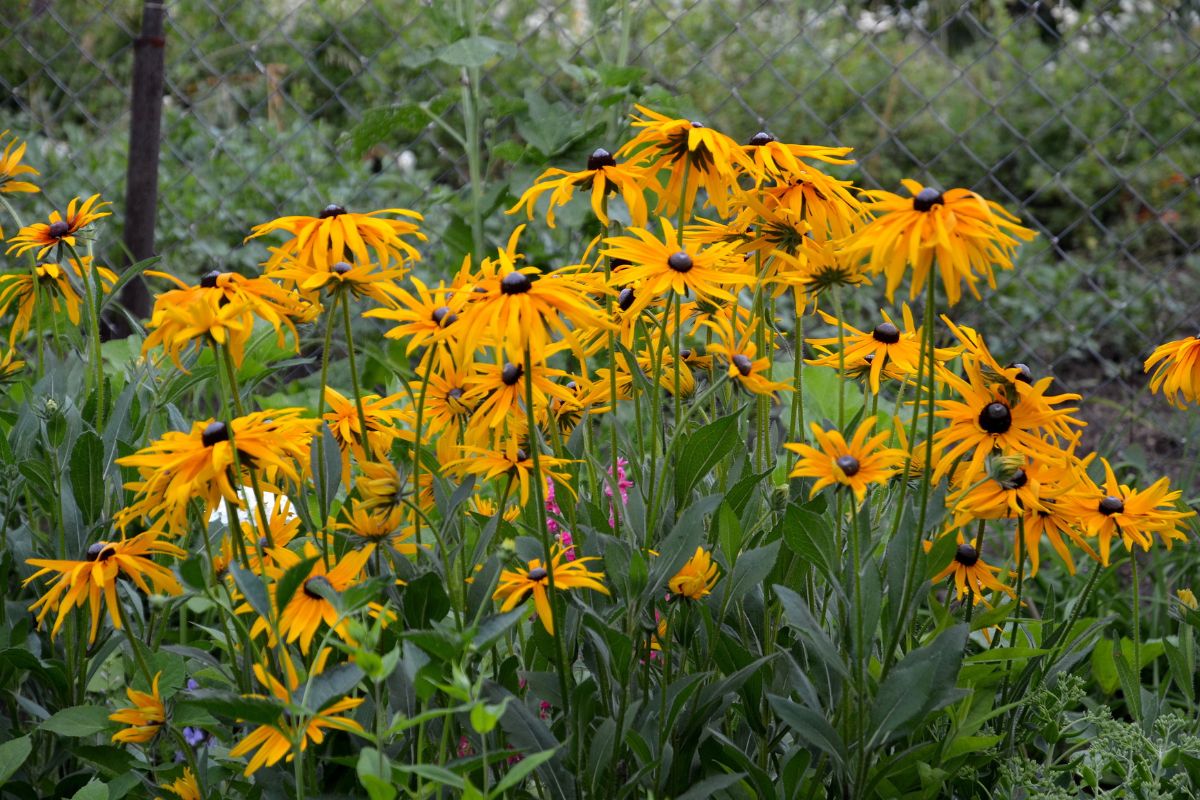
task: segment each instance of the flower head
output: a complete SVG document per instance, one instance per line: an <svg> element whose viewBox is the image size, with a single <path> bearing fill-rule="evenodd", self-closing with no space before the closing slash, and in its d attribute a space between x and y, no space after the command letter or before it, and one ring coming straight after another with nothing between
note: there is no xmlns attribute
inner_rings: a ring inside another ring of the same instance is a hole
<svg viewBox="0 0 1200 800"><path fill-rule="evenodd" d="M654 176L654 170L628 163L618 164L613 155L603 148L598 148L588 157L585 170L571 172L557 168L549 168L537 177L534 183L506 213L513 214L522 208L526 209L529 219L533 218L535 206L542 195L550 193L546 217L547 226L555 228L554 209L570 202L577 188L589 192L593 213L602 224L609 225L609 219L606 209L606 199L609 194L619 193L628 207L633 224L640 227L646 224L648 213L644 192L649 188L660 197L664 191Z"/></svg>
<svg viewBox="0 0 1200 800"><path fill-rule="evenodd" d="M1181 408L1188 402L1197 402L1200 398L1200 336L1193 336L1163 344L1156 348L1144 364L1145 373L1154 370L1149 384L1152 394L1160 391L1171 405Z"/></svg>
<svg viewBox="0 0 1200 800"><path fill-rule="evenodd" d="M852 489L858 502L863 502L869 484L885 482L900 469L907 457L905 450L883 446L892 433L884 432L868 438L876 418L868 418L862 422L849 443L838 430L823 430L817 423L812 423L811 428L817 447L805 443L785 444L786 448L801 456L790 476L818 478L811 491L812 497L828 485L845 485Z"/></svg>
<svg viewBox="0 0 1200 800"><path fill-rule="evenodd" d="M112 742L133 743L144 743L152 740L165 720L165 709L159 691L160 672L154 676L151 692L147 693L127 687L126 692L132 706L115 712L109 716L109 720L130 726L118 732L112 736Z"/></svg>
<svg viewBox="0 0 1200 800"><path fill-rule="evenodd" d="M38 171L32 167L21 163L25 153L27 144L14 137L4 147L3 154L0 158L0 193L35 193L41 190L35 184L19 179L22 175L40 175ZM9 134L9 130L0 132L0 144Z"/></svg>
<svg viewBox="0 0 1200 800"><path fill-rule="evenodd" d="M15 319L9 331L9 343L14 343L29 331L40 303L42 308L48 308L55 313L65 310L72 325L79 325L83 301L76 282L82 279L84 271L93 272L98 276L102 293L109 293L117 280L117 276L109 270L100 266L93 267L93 258L83 255L79 260L69 258L65 265L57 263L45 263L36 265L32 272L25 271L0 275L0 316L16 305Z"/></svg>
<svg viewBox="0 0 1200 800"><path fill-rule="evenodd" d="M999 591L1014 597L1013 590L996 579L1000 569L990 565L984 561L980 552L971 544L966 542L960 532L958 536L958 546L950 563L940 572L931 578L931 583L935 584L953 575L956 591L956 596L959 600L970 591L976 599L981 600L985 590ZM925 540L925 550L930 550L933 543Z"/></svg>
<svg viewBox="0 0 1200 800"><path fill-rule="evenodd" d="M696 552L668 582L668 588L673 596L697 601L710 594L719 577L719 570L710 553L701 547L697 547Z"/></svg>
<svg viewBox="0 0 1200 800"><path fill-rule="evenodd" d="M72 199L67 208L65 215L56 210L51 212L48 223L35 223L21 228L17 235L9 240L11 245L6 252L20 255L32 249L37 249L36 258L40 260L51 250L63 243L74 248L77 243L76 235L83 229L98 219L110 215L111 211L101 211L111 203L99 201L100 194L96 194L81 203L78 197Z"/></svg>
<svg viewBox="0 0 1200 800"><path fill-rule="evenodd" d="M299 268L313 272L329 273L336 263L353 261L365 266L374 259L383 270L391 263L420 260L420 253L403 237L411 237L419 241L426 240L416 223L423 221L423 217L414 211L397 208L358 213L348 211L340 205L329 204L316 216L286 216L254 227L247 240L280 230L293 236L281 246L274 248L265 266L269 272L285 262L294 262Z"/></svg>
<svg viewBox="0 0 1200 800"><path fill-rule="evenodd" d="M576 588L586 588L595 590L607 595L609 591L601 582L604 573L590 571L586 562L599 560L595 557L585 557L566 560L563 548L555 544L551 550L551 560L549 571L540 559L531 559L525 571L503 570L500 575L498 587L493 596L493 600L503 600L500 611L508 612L532 596L537 614L547 632L554 635L553 620L549 594L550 575L552 571L555 590L560 592Z"/></svg>

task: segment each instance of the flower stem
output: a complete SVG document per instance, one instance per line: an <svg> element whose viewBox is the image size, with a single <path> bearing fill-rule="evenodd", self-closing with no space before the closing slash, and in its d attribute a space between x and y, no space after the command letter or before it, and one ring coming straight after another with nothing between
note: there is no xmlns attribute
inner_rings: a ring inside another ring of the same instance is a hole
<svg viewBox="0 0 1200 800"><path fill-rule="evenodd" d="M358 373L356 364L351 321L349 295L345 295L342 301L343 320L351 378L359 424L360 438L360 443L368 458L374 458L368 443L368 433Z"/></svg>

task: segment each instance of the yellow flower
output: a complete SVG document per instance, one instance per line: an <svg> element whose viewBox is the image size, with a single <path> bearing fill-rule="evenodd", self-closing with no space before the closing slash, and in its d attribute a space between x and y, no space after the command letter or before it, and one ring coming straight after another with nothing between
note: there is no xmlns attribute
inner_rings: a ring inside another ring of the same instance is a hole
<svg viewBox="0 0 1200 800"><path fill-rule="evenodd" d="M520 429L524 428L526 420L524 405L527 389L532 391L533 403L535 412L546 409L550 396L568 402L573 400L572 391L564 384L551 379L566 377L566 372L533 363L531 373L527 376L523 363L506 362L502 364L475 364L475 374L466 380L467 391L462 397L462 402L472 407L480 423L494 429L503 426L506 421ZM532 380L532 386L527 388L527 380Z"/></svg>
<svg viewBox="0 0 1200 800"><path fill-rule="evenodd" d="M182 776L171 783L161 787L173 794L181 800L203 800L203 795L195 775L191 772L190 768L185 767Z"/></svg>
<svg viewBox="0 0 1200 800"><path fill-rule="evenodd" d="M786 382L770 381L769 376L773 353L769 352L760 358L755 341L757 335L753 325L742 328L740 335L735 334L734 326L726 317L718 317L707 324L717 332L719 339L708 346L708 350L724 356L729 363L728 376L737 382L741 387L754 394L773 394L779 391L792 391L793 387ZM773 346L774 331L767 331L768 347ZM754 325L762 325L761 320Z"/></svg>
<svg viewBox="0 0 1200 800"><path fill-rule="evenodd" d="M307 655L314 637L322 622L332 628L344 640L348 633L349 619L340 619L336 607L317 591L322 588L340 593L360 580L365 565L373 550L372 545L362 549L349 551L327 570L322 560L317 557L303 583L279 614L279 634L289 645L299 640L302 653ZM313 543L305 543L304 558L315 558L321 554ZM268 622L260 618L252 628L252 635L268 630Z"/></svg>
<svg viewBox="0 0 1200 800"><path fill-rule="evenodd" d="M100 541L89 546L83 560L27 559L27 563L39 569L22 582L24 587L43 575L55 574L45 593L28 608L37 612L37 622L40 628L50 611L58 610L50 636L54 639L71 609L88 605L91 622L89 644L95 642L102 605L107 604L109 614L115 628L122 629L122 616L116 589L117 576L126 575L142 592L178 595L183 591L171 570L152 561L155 553L180 558L187 554L180 548L156 539L153 533L147 532L130 539L112 542Z"/></svg>
<svg viewBox="0 0 1200 800"><path fill-rule="evenodd" d="M37 170L27 165L21 164L27 144L13 137L4 148L3 155L0 159L0 193L33 193L41 191L35 184L16 179L23 175L40 175ZM9 135L9 130L0 132L0 143Z"/></svg>
<svg viewBox="0 0 1200 800"><path fill-rule="evenodd" d="M576 187L589 192L593 213L602 224L609 225L605 199L608 194L619 192L627 205L633 226L645 227L648 212L644 194L647 187L660 197L663 191L651 170L626 163L618 165L612 154L602 148L597 148L588 158L585 171L571 172L557 168L549 168L537 177L534 183L506 213L513 214L523 207L527 210L528 218L532 219L538 199L547 192L551 192L546 217L547 226L555 228L554 209L566 205L572 198Z"/></svg>
<svg viewBox="0 0 1200 800"><path fill-rule="evenodd" d="M1195 402L1200 399L1200 337L1192 336L1163 344L1156 348L1144 364L1144 372L1154 371L1150 383L1150 391L1157 394L1159 390L1171 405L1182 408L1187 401Z"/></svg>
<svg viewBox="0 0 1200 800"><path fill-rule="evenodd" d="M818 478L809 495L814 496L827 485L844 485L850 487L859 503L863 501L869 484L885 482L900 469L907 457L905 450L883 446L892 434L886 431L867 439L876 420L872 416L860 424L851 441L847 442L839 430L823 430L816 422L810 425L817 447L803 443L785 444L786 448L802 456L789 476Z"/></svg>
<svg viewBox="0 0 1200 800"><path fill-rule="evenodd" d="M1103 487L1092 484L1084 487L1072 499L1069 509L1089 536L1098 536L1101 563L1108 567L1112 539L1119 534L1126 549L1131 551L1135 544L1148 551L1153 541L1152 534L1157 534L1169 551L1175 540L1185 541L1187 536L1177 528L1182 520L1195 516L1194 510L1180 511L1174 507L1183 493L1179 490L1171 491L1168 478L1161 478L1145 490L1136 490L1118 482L1114 472L1107 460L1101 459L1106 474Z"/></svg>
<svg viewBox="0 0 1200 800"><path fill-rule="evenodd" d="M335 294L344 288L356 297L367 297L386 307L395 307L404 293L396 282L405 277L405 270L399 267L393 268L378 267L374 262L365 261L359 262L336 261L327 266L318 266L302 261L287 261L277 266L268 266L265 273L268 277L278 279L288 286L295 285L300 293L315 302L319 290L325 288Z"/></svg>
<svg viewBox="0 0 1200 800"><path fill-rule="evenodd" d="M414 437L411 431L400 426L413 424L413 413L407 409L387 408L404 397L403 392L384 397L373 394L362 396L363 416L367 430L365 447L356 403L331 387L325 386L325 399L331 410L323 416L342 452L343 474L347 487L351 481L350 460L351 452L360 462L376 460L386 456L396 439L412 441Z"/></svg>
<svg viewBox="0 0 1200 800"><path fill-rule="evenodd" d="M416 291L415 295L400 288L392 295L397 305L393 308L379 308L366 311L364 317L388 320L400 323L383 334L390 339L408 339L405 355L410 355L417 349L445 340L447 328L456 322L465 302L465 297L442 285L431 290L419 279L414 276L409 279Z"/></svg>
<svg viewBox="0 0 1200 800"><path fill-rule="evenodd" d="M126 692L132 707L119 710L108 716L111 721L121 723L130 726L124 730L119 731L112 736L112 742L133 743L144 743L151 740L165 721L165 710L158 688L161 671L154 676L151 693L147 693L128 688Z"/></svg>
<svg viewBox="0 0 1200 800"><path fill-rule="evenodd" d="M83 301L74 281L82 280L83 270L92 271L92 257L84 256L80 260L68 259L67 268L57 263L45 263L37 265L32 272L23 272L0 275L0 315L4 314L11 306L16 305L16 314L9 336L10 343L14 343L30 329L39 302L47 305L56 314L65 308L69 319L73 325L78 325ZM95 271L99 278L102 292L109 293L117 280L117 275L105 268L96 266Z"/></svg>
<svg viewBox="0 0 1200 800"><path fill-rule="evenodd" d="M6 252L14 253L18 256L32 249L39 248L36 254L37 259L43 258L48 251L63 243L73 248L77 245L76 234L96 220L112 214L108 211L100 211L111 203L99 201L100 194L95 194L81 204L78 197L72 199L67 208L65 216L56 210L51 212L48 223L37 223L21 228L17 235L9 240L11 245Z"/></svg>
<svg viewBox="0 0 1200 800"><path fill-rule="evenodd" d="M575 588L589 588L608 595L610 591L600 582L604 577L603 573L590 571L586 562L599 560L595 557L584 557L564 562L565 552L559 544L551 547L551 564L549 572L540 559L530 559L526 571L503 570L500 575L498 587L493 596L493 600L503 600L501 612L510 611L532 596L537 614L547 632L554 635L553 621L549 593L550 571L552 571L555 591L564 591Z"/></svg>
<svg viewBox="0 0 1200 800"><path fill-rule="evenodd" d="M413 526L408 524L410 512L402 506L372 510L359 505L350 512L346 512L347 521L335 524L335 528L346 531L373 545L385 544L400 554L408 556L414 555L417 551L415 543L408 541L414 534Z"/></svg>
<svg viewBox="0 0 1200 800"><path fill-rule="evenodd" d="M290 763L295 757L294 743L297 736L299 723L289 714L284 713L274 724L261 725L228 752L231 758L239 758L253 751L258 751L250 758L244 773L248 777L263 766L271 767L282 759ZM364 702L364 698L342 698L326 706L304 720L300 746L303 753L310 741L318 745L324 742L326 729L362 734L364 730L356 720L341 715L356 708ZM262 665L256 664L253 669L259 683L268 688L274 699L285 704L292 703L292 694L302 685L292 662L286 659L287 685L266 671ZM318 658L314 673L319 672L325 658Z"/></svg>
<svg viewBox="0 0 1200 800"><path fill-rule="evenodd" d="M533 463L531 456L519 446L515 437L509 437L500 449L485 448L471 445L464 445L458 449L464 456L447 462L442 466L445 472L460 478L468 474L478 475L484 480L511 475L518 487L521 505L528 503L532 479ZM574 490L569 483L569 474L560 470L572 461L541 454L539 460L542 476L553 480L573 494Z"/></svg>
<svg viewBox="0 0 1200 800"><path fill-rule="evenodd" d="M983 600L982 594L986 590L999 591L1014 597L1013 590L999 581L996 577L1000 569L987 564L974 546L965 542L960 532L958 538L959 544L949 565L931 578L931 583L936 583L953 575L956 589L956 598L961 600L969 591L973 593L976 600ZM926 551L930 550L933 543L927 540L923 543Z"/></svg>
<svg viewBox="0 0 1200 800"><path fill-rule="evenodd" d="M10 348L0 355L0 384L15 378L25 366L25 362L18 357L16 351Z"/></svg>
<svg viewBox="0 0 1200 800"><path fill-rule="evenodd" d="M1179 600L1183 605L1192 610L1197 610L1200 606L1194 593L1189 589L1178 589L1176 593Z"/></svg>
<svg viewBox="0 0 1200 800"><path fill-rule="evenodd" d="M871 272L883 272L887 278L887 296L890 302L909 266L914 270L910 293L913 299L920 293L935 261L950 306L959 302L963 280L976 300L980 297L977 284L982 276L990 287L995 288L994 268L1012 269L1012 258L1019 241L1033 239L1035 232L1018 224L1017 219L1000 206L967 189L952 189L943 193L910 180L903 180L903 184L912 196L907 198L885 191L867 191L862 195L868 199L867 210L877 215L874 220L858 230L845 244L846 253L858 257L868 257Z"/></svg>
<svg viewBox="0 0 1200 800"><path fill-rule="evenodd" d="M762 194L765 201L791 212L795 220L805 223L812 234L812 239L819 244L831 243L851 235L863 222L866 216L863 204L851 193L855 187L851 181L839 180L803 162L799 162L799 169L776 186L767 188ZM776 211L775 217L782 216Z"/></svg>
<svg viewBox="0 0 1200 800"><path fill-rule="evenodd" d="M178 535L188 530L187 508L193 499L204 502L202 519L208 520L222 499L238 507L245 507L237 489L249 482L241 475L233 475L234 453L231 437L236 444L239 462L244 472L253 467L268 484L281 477L299 484L301 474L308 469L310 444L318 424L317 420L303 418L304 409L292 408L250 413L232 420L232 435L226 423L218 421L196 422L189 433L172 431L134 454L117 459L117 464L137 468L141 479L124 485L136 491L135 501L118 513L115 522L122 529L141 516L150 519L153 526Z"/></svg>
<svg viewBox="0 0 1200 800"><path fill-rule="evenodd" d="M698 122L670 118L635 104L636 111L644 117L633 116L632 126L640 131L616 153L619 157L630 156L635 163L643 164L653 171L666 168L671 172L668 182L659 195L658 213L673 213L682 201L685 217L690 217L697 193L702 187L706 192L708 201L722 217L728 216L728 198L741 173L756 175L758 168L752 158L731 138Z"/></svg>
<svg viewBox="0 0 1200 800"><path fill-rule="evenodd" d="M668 582L668 587L673 596L698 600L710 594L719 577L719 570L710 553L698 546L696 552Z"/></svg>
<svg viewBox="0 0 1200 800"><path fill-rule="evenodd" d="M254 227L245 241L276 231L288 232L293 236L281 246L272 250L272 255L265 265L269 272L287 261L294 261L302 268L327 274L337 262L355 261L366 266L372 259L372 253L381 268L386 269L393 260L401 264L409 260L420 260L420 255L416 248L402 237L410 236L422 242L426 238L415 223L407 220L423 221L423 217L414 211L398 208L378 210L366 213L353 213L338 205L330 204L317 217L287 216ZM398 216L406 219L387 218L383 215Z"/></svg>

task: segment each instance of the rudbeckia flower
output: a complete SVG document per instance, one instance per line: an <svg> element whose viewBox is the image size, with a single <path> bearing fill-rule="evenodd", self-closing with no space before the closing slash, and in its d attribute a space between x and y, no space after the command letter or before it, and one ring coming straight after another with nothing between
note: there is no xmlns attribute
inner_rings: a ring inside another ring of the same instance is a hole
<svg viewBox="0 0 1200 800"><path fill-rule="evenodd" d="M28 559L27 564L39 568L21 584L25 587L43 575L55 575L44 594L28 608L36 612L39 628L49 613L56 610L57 614L50 636L56 636L71 608L89 606L91 624L88 645L96 640L102 602L107 603L109 615L115 628L122 629L122 616L116 591L116 583L119 575L127 576L142 592L178 595L183 591L171 570L154 562L151 556L159 554L180 558L187 554L183 549L156 539L154 534L147 532L130 539L110 542L102 541L89 546L82 560Z"/></svg>
<svg viewBox="0 0 1200 800"><path fill-rule="evenodd" d="M506 362L502 364L475 364L476 373L467 379L466 392L462 397L462 401L473 406L481 424L494 429L503 426L505 422L516 423L518 428L524 425L526 414L524 406L527 390L531 390L535 412L544 411L551 396L567 402L573 400L572 391L563 383L557 383L553 379L567 377L567 372L533 363L531 373L527 375L523 363ZM533 385L527 388L526 381L531 381Z"/></svg>
<svg viewBox="0 0 1200 800"><path fill-rule="evenodd" d="M25 362L17 357L17 352L11 348L0 354L0 384L7 382L15 378L25 366Z"/></svg>
<svg viewBox="0 0 1200 800"><path fill-rule="evenodd" d="M262 319L275 329L278 347L285 347L285 332L290 332L296 349L300 340L294 323L309 321L320 308L264 277L249 278L236 273L212 271L203 275L197 285L191 286L166 273L154 271L146 274L170 280L178 287L158 294L147 328L149 332L143 344L143 355L159 345L180 370L187 372L179 358L191 348L199 349L212 342L228 348L235 365L241 366L244 356L244 349L252 334L255 319Z"/></svg>
<svg viewBox="0 0 1200 800"><path fill-rule="evenodd" d="M792 219L805 223L816 243L831 243L849 236L868 219L863 204L851 193L855 188L851 181L837 179L801 161L799 169L778 185L765 188L761 196L767 205L785 209L792 215ZM780 218L781 214L777 211L773 216Z"/></svg>
<svg viewBox="0 0 1200 800"><path fill-rule="evenodd" d="M698 546L696 552L668 582L668 588L673 596L697 601L710 594L719 577L719 567L714 563L711 553Z"/></svg>
<svg viewBox="0 0 1200 800"><path fill-rule="evenodd" d="M32 167L21 163L26 150L27 144L14 137L5 146L3 154L0 158L0 193L35 193L41 190L35 184L18 179L24 175L40 175L38 171ZM0 132L0 143L9 135L9 130Z"/></svg>
<svg viewBox="0 0 1200 800"><path fill-rule="evenodd" d="M685 217L690 217L698 191L702 188L706 191L708 201L723 217L728 215L728 197L741 173L756 175L758 168L752 158L731 138L698 122L667 117L639 105L634 106L643 117L633 116L631 125L640 132L617 151L617 156L626 157L654 171L667 168L671 173L668 182L659 195L658 213L673 213L682 202Z"/></svg>
<svg viewBox="0 0 1200 800"><path fill-rule="evenodd" d="M11 245L6 252L19 256L28 251L37 248L36 258L40 260L51 250L63 243L74 248L77 243L76 234L93 222L112 213L100 210L111 204L106 201L100 202L98 193L80 203L78 196L69 202L65 215L56 210L51 212L48 223L35 223L21 228L17 235L9 240Z"/></svg>
<svg viewBox="0 0 1200 800"><path fill-rule="evenodd" d="M1195 516L1195 511L1178 511L1175 505L1183 493L1179 490L1171 491L1168 478L1163 477L1144 490L1136 490L1119 482L1108 461L1101 458L1105 473L1104 486L1086 485L1072 498L1068 508L1089 536L1099 537L1099 551L1101 563L1108 567L1112 539L1119 535L1127 551L1137 545L1148 551L1156 533L1169 551L1176 540L1184 541L1188 537L1177 528L1182 520Z"/></svg>
<svg viewBox="0 0 1200 800"><path fill-rule="evenodd" d="M384 397L372 394L362 396L363 418L367 429L365 444L356 403L331 387L325 386L325 400L331 410L323 415L341 451L342 461L342 474L348 487L351 479L350 460L351 452L359 462L378 460L387 454L397 439L412 441L414 434L404 426L412 426L414 418L410 409L388 407L405 397L404 393L398 393Z"/></svg>
<svg viewBox="0 0 1200 800"><path fill-rule="evenodd" d="M724 356L729 365L727 375L740 386L753 394L766 395L781 391L792 391L793 387L788 383L770 380L768 374L771 367L773 354L769 352L760 358L755 340L756 334L753 326L743 328L738 335L734 330L734 326L727 318L719 317L709 324L718 335L718 340L708 345L708 351ZM773 344L774 331L767 333L769 343ZM759 321L756 325L765 324Z"/></svg>
<svg viewBox="0 0 1200 800"><path fill-rule="evenodd" d="M277 266L266 266L265 276L282 281L287 286L295 286L300 293L311 301L317 301L319 290L324 289L335 294L344 288L356 297L366 297L388 308L395 307L404 292L397 283L407 275L402 267L387 268L368 261L336 261L326 266L318 266L305 261L285 261Z"/></svg>
<svg viewBox="0 0 1200 800"><path fill-rule="evenodd" d="M554 589L559 592L579 588L593 589L606 595L610 592L601 582L604 577L603 572L591 572L586 562L599 560L595 557L578 557L566 562L565 552L561 545L553 545L551 549L551 560L549 571L540 559L530 559L526 571L504 570L500 574L498 587L493 595L493 600L503 600L500 611L505 612L512 610L532 596L538 617L549 634L554 635L553 619L549 594L550 572L553 571Z"/></svg>
<svg viewBox="0 0 1200 800"><path fill-rule="evenodd" d="M299 730L299 724L291 714L284 713L274 724L261 725L228 752L231 758L239 758L257 750L247 764L244 775L248 777L263 766L271 767L282 759L289 763L295 758L294 744L299 733L300 751L305 752L310 741L318 745L324 742L326 729L362 734L364 730L358 722L344 714L363 704L364 698L346 698L334 701L303 721L303 731ZM253 669L257 680L270 691L272 698L284 704L291 704L293 694L302 684L291 661L286 659L287 685L266 671L263 666L256 664ZM325 659L319 658L313 672L319 672Z"/></svg>
<svg viewBox="0 0 1200 800"><path fill-rule="evenodd" d="M419 279L414 276L409 279L415 290L415 294L400 288L392 294L395 304L395 308L376 308L364 312L363 317L382 319L399 323L383 334L390 339L407 339L406 355L410 355L419 348L427 347L447 339L447 329L457 321L465 301L463 296L442 285L430 289Z"/></svg>
<svg viewBox="0 0 1200 800"><path fill-rule="evenodd" d="M848 486L854 493L857 502L863 502L869 484L885 482L901 468L907 456L904 450L883 446L892 433L884 432L868 438L875 421L873 417L862 421L849 443L838 430L824 430L816 422L810 425L817 446L806 444L785 444L786 448L801 456L789 477L806 477L817 478L809 496L814 496L826 486L837 485Z"/></svg>
<svg viewBox="0 0 1200 800"><path fill-rule="evenodd" d="M959 302L963 281L976 299L980 297L977 285L982 276L990 287L995 288L994 267L1011 269L1014 252L1019 242L1031 240L1035 232L1018 224L1017 219L1000 206L967 189L952 189L943 193L911 180L903 180L903 184L912 196L907 198L885 191L865 191L862 196L869 199L865 209L876 217L852 235L843 248L849 255L868 258L870 271L885 273L887 280L887 296L890 302L910 266L914 271L909 295L915 299L923 288L929 271L935 262L950 306Z"/></svg>
<svg viewBox="0 0 1200 800"><path fill-rule="evenodd" d="M648 214L644 191L649 189L661 197L663 190L650 169L627 163L618 164L612 154L602 148L598 148L588 157L585 170L572 172L557 168L548 168L506 213L512 215L523 207L527 210L528 218L532 220L537 202L544 193L551 192L545 222L551 228L555 227L554 209L571 201L576 188L586 191L590 194L592 212L603 225L609 224L605 200L608 194L619 193L627 205L633 226L645 226Z"/></svg>
<svg viewBox="0 0 1200 800"><path fill-rule="evenodd" d="M1144 364L1144 372L1154 371L1150 381L1150 391L1157 394L1159 390L1171 405L1182 409L1187 401L1194 402L1200 400L1200 337L1192 336L1163 344L1156 348Z"/></svg>
<svg viewBox="0 0 1200 800"><path fill-rule="evenodd" d="M744 149L754 162L760 175L782 183L790 182L803 172L806 165L799 159L812 159L836 165L851 165L855 163L853 159L846 158L854 148L793 144L781 142L773 135L766 131L760 131L751 137Z"/></svg>
<svg viewBox="0 0 1200 800"><path fill-rule="evenodd" d="M11 306L16 305L15 319L9 332L9 343L14 343L30 330L39 302L48 306L55 314L65 309L71 324L79 325L83 300L74 282L82 279L84 270L92 271L92 257L82 256L80 260L68 259L66 267L57 263L45 263L37 265L32 272L22 272L0 275L0 315L6 313ZM95 271L99 278L102 293L110 293L118 277L106 268L96 266Z"/></svg>
<svg viewBox="0 0 1200 800"><path fill-rule="evenodd" d="M529 453L519 446L515 437L509 437L499 448L486 448L467 444L459 448L462 457L443 463L443 470L448 474L461 478L469 474L479 475L484 481L511 474L518 489L522 506L528 502L533 470L533 460ZM573 494L574 490L569 485L569 474L562 470L572 461L539 454L539 464L543 477L554 480Z"/></svg>
<svg viewBox="0 0 1200 800"><path fill-rule="evenodd" d="M191 772L190 768L185 767L182 776L171 783L160 787L171 793L181 800L203 800L203 795L195 775Z"/></svg>
<svg viewBox="0 0 1200 800"><path fill-rule="evenodd" d="M668 292L720 305L735 302L738 287L754 285L755 279L746 268L744 257L737 252L734 243L720 243L702 247L684 237L681 247L676 229L667 218L661 218L662 238L655 237L649 230L638 228L627 229L631 236L609 237L603 241L608 247L601 255L629 262L612 272L610 283L613 287L637 286L631 309L636 313Z"/></svg>
<svg viewBox="0 0 1200 800"><path fill-rule="evenodd" d="M413 527L409 522L409 511L402 506L370 509L358 504L352 511L346 513L346 521L337 523L334 527L360 538L370 545L386 545L402 555L414 555L418 550L414 542L409 541L413 536Z"/></svg>
<svg viewBox="0 0 1200 800"><path fill-rule="evenodd" d="M254 227L245 241L276 231L283 231L293 236L281 246L272 250L272 255L264 265L269 272L287 261L295 262L300 268L327 274L338 262L356 261L364 266L372 261L372 255L382 269L386 269L393 260L401 264L421 259L419 251L402 237L411 237L419 241L427 239L416 224L424 218L414 211L397 208L361 213L349 212L340 205L330 204L315 217L303 216L286 216Z"/></svg>
<svg viewBox="0 0 1200 800"><path fill-rule="evenodd" d="M159 691L160 672L154 676L150 694L127 687L126 692L132 706L115 712L109 716L109 720L130 726L118 732L112 736L112 742L133 743L144 743L152 740L165 721L165 709Z"/></svg>
<svg viewBox="0 0 1200 800"><path fill-rule="evenodd" d="M241 469L255 468L268 484L282 478L299 484L301 474L308 469L310 444L318 424L318 420L302 418L305 409L294 408L257 412L232 420L232 435L226 423L219 421L196 422L188 433L172 431L134 454L117 459L119 465L138 468L140 480L124 485L136 492L135 501L116 515L116 524L123 528L142 516L151 520L152 526L178 535L188 529L187 508L194 499L204 502L203 519L208 519L222 498L237 507L244 506L238 492L246 482L241 475L233 476L235 441Z"/></svg>
<svg viewBox="0 0 1200 800"><path fill-rule="evenodd" d="M987 564L973 545L965 542L960 532L958 538L959 544L949 565L930 579L935 584L953 575L956 592L956 598L960 600L970 591L977 600L983 600L983 594L985 590L1002 592L1015 597L1013 590L996 579L1000 569ZM933 542L927 540L923 543L926 551L931 550Z"/></svg>
<svg viewBox="0 0 1200 800"><path fill-rule="evenodd" d="M373 551L372 547L348 551L328 569L319 557L320 551L310 542L305 544L304 559L315 559L308 575L284 608L279 610L279 634L289 645L299 640L302 653L308 654L313 639L322 623L332 628L336 634L346 639L349 619L340 619L336 607L320 593L318 588L341 593L361 579L364 567ZM268 630L268 621L260 618L252 628L252 636Z"/></svg>

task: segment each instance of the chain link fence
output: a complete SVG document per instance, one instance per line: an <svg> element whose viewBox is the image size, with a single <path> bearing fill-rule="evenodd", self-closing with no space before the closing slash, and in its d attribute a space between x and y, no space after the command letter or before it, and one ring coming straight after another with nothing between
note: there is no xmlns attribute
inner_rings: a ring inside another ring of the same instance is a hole
<svg viewBox="0 0 1200 800"><path fill-rule="evenodd" d="M594 146L621 140L623 116L635 101L700 118L742 139L763 127L788 140L855 146L858 164L848 175L864 186L895 189L903 176L940 186L969 186L1009 207L1041 234L983 303L968 302L955 313L984 330L1000 353L1056 373L1068 388L1085 394L1095 444L1122 447L1129 458L1165 463L1186 459L1190 425L1145 394L1140 362L1156 343L1195 332L1200 289L1200 8L1193 2L879 0L867 4L664 0L500 0L470 25L467 0L455 3L378 0L204 0L166 3L164 116L156 233L158 251L172 270L191 275L218 264L251 266L256 256L240 244L251 225L283 213L311 213L332 200L362 208L405 205L427 211L433 241L462 249L468 161L453 131L461 116L463 64L483 61L481 107L489 240L502 242L513 222L497 212L547 163L569 166ZM7 0L6 27L0 34L0 124L32 142L27 160L42 166L47 196L54 202L98 191L117 201L125 182L131 69L144 4L139 0Z"/></svg>

